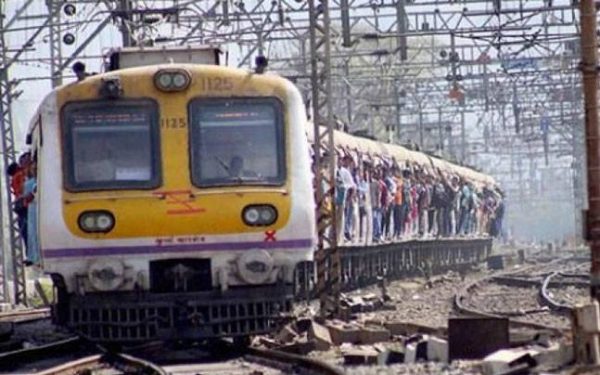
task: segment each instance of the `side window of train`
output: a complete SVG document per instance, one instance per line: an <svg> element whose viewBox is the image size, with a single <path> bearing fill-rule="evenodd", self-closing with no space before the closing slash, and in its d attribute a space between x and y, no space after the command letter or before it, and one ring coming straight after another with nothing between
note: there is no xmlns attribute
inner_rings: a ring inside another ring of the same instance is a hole
<svg viewBox="0 0 600 375"><path fill-rule="evenodd" d="M239 185L245 184L262 185L281 185L285 180L285 148L283 110L283 105L277 98L256 98L201 98L193 100L189 105L190 149L193 183L198 186Z"/></svg>
<svg viewBox="0 0 600 375"><path fill-rule="evenodd" d="M42 118L39 114L36 121L28 134L27 132L25 143L32 148L37 148L42 146L42 141L41 136L42 138L41 130Z"/></svg>

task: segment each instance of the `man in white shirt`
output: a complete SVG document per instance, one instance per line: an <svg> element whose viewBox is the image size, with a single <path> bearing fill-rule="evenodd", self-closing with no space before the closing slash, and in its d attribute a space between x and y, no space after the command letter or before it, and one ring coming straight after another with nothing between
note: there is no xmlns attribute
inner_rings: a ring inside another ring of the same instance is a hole
<svg viewBox="0 0 600 375"><path fill-rule="evenodd" d="M353 214L352 209L352 205L347 201L351 193L356 191L356 185L349 169L352 163L352 158L346 154L342 159L336 175L336 187L337 191L336 196L337 210L337 226L338 242L341 243L344 238L345 233L348 238L350 229L352 226L352 218Z"/></svg>
<svg viewBox="0 0 600 375"><path fill-rule="evenodd" d="M341 166L339 169L339 174L343 185L346 190L355 189L356 185L349 169L352 163L352 158L347 155L343 157Z"/></svg>

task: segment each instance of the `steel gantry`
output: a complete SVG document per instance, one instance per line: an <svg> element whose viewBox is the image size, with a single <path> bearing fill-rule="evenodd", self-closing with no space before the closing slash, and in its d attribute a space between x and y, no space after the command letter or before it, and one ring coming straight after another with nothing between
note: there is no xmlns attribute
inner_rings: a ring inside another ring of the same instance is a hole
<svg viewBox="0 0 600 375"><path fill-rule="evenodd" d="M62 51L61 44L63 43L62 39L61 24L61 8L66 4L65 0L46 0L46 3L48 10L50 24L49 25L49 43L50 69L52 88L62 85L63 80L62 77Z"/></svg>
<svg viewBox="0 0 600 375"><path fill-rule="evenodd" d="M334 129L331 91L330 60L331 56L329 0L309 0L311 83L311 104L314 129L314 142L315 178L317 209L317 221L318 239L316 256L317 278L317 293L320 298L322 315L335 314L339 306L340 280L340 258L337 241L336 214L334 194L336 162L334 144Z"/></svg>
<svg viewBox="0 0 600 375"><path fill-rule="evenodd" d="M0 198L0 222L3 228L8 227L8 235L5 240L5 231L1 229L2 249L0 256L1 265L0 270L0 301L9 303L8 279L13 281L14 304L26 304L26 289L25 270L23 264L23 243L21 238L17 216L13 209L14 201L7 176L3 174L4 178L0 179L0 183L3 187L4 200ZM16 161L16 152L14 139L12 110L12 98L15 82L9 79L9 68L15 57L9 58L7 45L4 33L0 32L0 51L1 55L0 66L0 130L2 149L2 171L6 170L7 166ZM0 2L0 30L4 30L4 26L12 21L5 22L4 2ZM7 267L6 258L9 253L12 267ZM9 278L5 277L8 273L13 275Z"/></svg>

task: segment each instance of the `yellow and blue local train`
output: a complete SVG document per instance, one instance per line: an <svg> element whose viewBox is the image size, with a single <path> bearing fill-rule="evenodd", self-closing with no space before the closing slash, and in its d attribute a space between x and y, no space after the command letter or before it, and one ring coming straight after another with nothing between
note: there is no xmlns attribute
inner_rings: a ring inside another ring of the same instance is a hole
<svg viewBox="0 0 600 375"><path fill-rule="evenodd" d="M192 339L225 336L240 337L269 331L290 312L295 267L299 262L312 261L316 234L306 126L306 114L301 95L293 84L282 78L219 66L188 64L166 64L122 69L92 76L52 91L43 101L30 127L31 148L38 165L39 238L43 269L52 277L58 295L54 311L55 320L96 341L136 341L160 338Z"/></svg>

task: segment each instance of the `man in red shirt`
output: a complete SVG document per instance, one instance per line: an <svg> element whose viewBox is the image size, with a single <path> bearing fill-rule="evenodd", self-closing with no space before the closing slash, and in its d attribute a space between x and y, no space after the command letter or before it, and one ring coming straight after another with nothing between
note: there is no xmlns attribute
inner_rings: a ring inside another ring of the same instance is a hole
<svg viewBox="0 0 600 375"><path fill-rule="evenodd" d="M16 163L14 162L9 165L7 169L7 173L10 178L10 186L12 194L13 194L17 200L21 195L23 191L23 187L25 178L25 171Z"/></svg>
<svg viewBox="0 0 600 375"><path fill-rule="evenodd" d="M11 163L7 169L7 173L10 178L10 185L11 191L14 196L14 201L13 210L17 215L17 220L21 236L24 242L25 246L27 246L27 203L28 203L23 195L24 185L31 160L29 151L19 156L19 163Z"/></svg>

